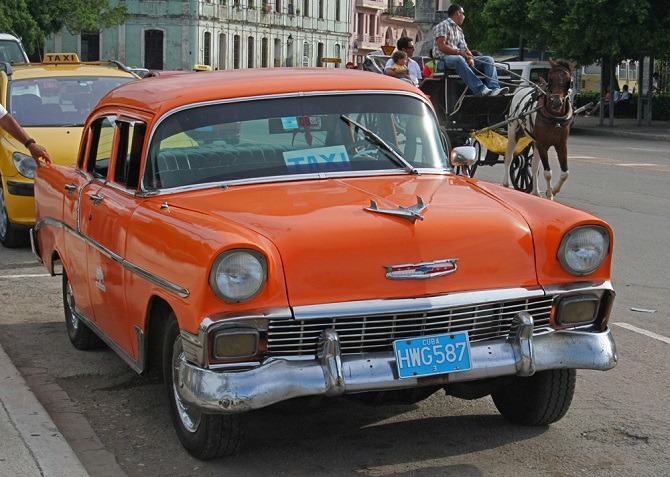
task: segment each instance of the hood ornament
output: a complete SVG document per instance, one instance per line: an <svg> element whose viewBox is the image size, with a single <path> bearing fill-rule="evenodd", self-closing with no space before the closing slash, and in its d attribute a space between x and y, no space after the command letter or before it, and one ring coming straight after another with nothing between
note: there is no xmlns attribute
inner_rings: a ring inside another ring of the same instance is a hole
<svg viewBox="0 0 670 477"><path fill-rule="evenodd" d="M453 258L421 263L386 266L386 278L395 280L414 279L426 279L438 277L453 273L457 270L457 263L458 258Z"/></svg>
<svg viewBox="0 0 670 477"><path fill-rule="evenodd" d="M389 209L379 208L377 202L371 198L371 205L365 208L363 209L368 211L396 216L408 220L413 224L417 219L424 220L422 213L428 206L419 195L417 198L417 204L407 207L400 206L395 209Z"/></svg>

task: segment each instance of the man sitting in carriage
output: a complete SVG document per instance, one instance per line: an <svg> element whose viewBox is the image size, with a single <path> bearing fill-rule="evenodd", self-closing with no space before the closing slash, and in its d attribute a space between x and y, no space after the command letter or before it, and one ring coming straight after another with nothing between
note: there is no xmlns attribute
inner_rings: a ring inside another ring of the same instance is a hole
<svg viewBox="0 0 670 477"><path fill-rule="evenodd" d="M481 96L495 96L508 93L509 88L500 86L493 58L486 56L474 56L468 47L461 26L465 18L464 10L459 4L451 4L448 10L448 18L434 27L433 31L435 39L433 54L438 62L437 71L440 71L440 66L455 70L474 95ZM485 77L484 82L476 75L474 69L482 73Z"/></svg>

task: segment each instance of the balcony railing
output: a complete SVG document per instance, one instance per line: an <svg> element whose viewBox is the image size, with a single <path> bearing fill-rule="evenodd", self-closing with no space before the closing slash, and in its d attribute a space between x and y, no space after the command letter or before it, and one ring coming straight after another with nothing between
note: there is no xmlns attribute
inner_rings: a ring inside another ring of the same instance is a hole
<svg viewBox="0 0 670 477"><path fill-rule="evenodd" d="M386 9L383 13L387 14L390 16L410 18L414 18L415 10L415 6L397 6Z"/></svg>

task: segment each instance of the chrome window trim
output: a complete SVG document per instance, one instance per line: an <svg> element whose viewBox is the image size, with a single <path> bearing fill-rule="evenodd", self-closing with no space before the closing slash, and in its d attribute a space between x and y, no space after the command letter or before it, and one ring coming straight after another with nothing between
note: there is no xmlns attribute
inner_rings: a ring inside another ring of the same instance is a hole
<svg viewBox="0 0 670 477"><path fill-rule="evenodd" d="M116 262L128 271L165 290L182 298L188 298L190 294L189 290L171 282L140 267L132 263L76 230L62 221L52 218L41 218L36 224L34 228L36 234L43 226L51 226L60 228L76 237L94 248L108 258Z"/></svg>
<svg viewBox="0 0 670 477"><path fill-rule="evenodd" d="M314 180L358 178L401 175L408 175L406 172L399 169L394 170L359 171L358 173L346 172L314 173L290 176L270 176L258 178L241 179L223 182L214 182L197 184L174 187L145 192L140 191L136 195L140 197L160 196L174 194L186 191L196 191L213 188L227 189L228 187L259 184L268 184L284 182L297 182ZM423 168L418 170L421 175L453 175L453 171L446 169Z"/></svg>

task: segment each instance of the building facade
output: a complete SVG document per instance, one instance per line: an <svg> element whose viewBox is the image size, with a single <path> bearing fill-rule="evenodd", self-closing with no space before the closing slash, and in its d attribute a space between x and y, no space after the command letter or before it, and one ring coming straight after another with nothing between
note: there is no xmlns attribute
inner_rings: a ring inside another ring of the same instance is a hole
<svg viewBox="0 0 670 477"><path fill-rule="evenodd" d="M350 57L352 2L357 0L110 0L111 5L126 4L131 17L123 25L105 30L98 34L72 35L64 30L48 39L45 46L45 52L77 52L82 60L116 59L129 66L170 70L190 70L197 64L209 65L214 69L227 69L292 66L339 66Z"/></svg>
<svg viewBox="0 0 670 477"><path fill-rule="evenodd" d="M403 37L411 37L417 42L423 40L423 34L416 27L414 23L415 7L413 1L403 0L353 0L352 26L351 53L349 60L357 64L361 64L366 54L379 50L384 45L395 45L398 38Z"/></svg>

